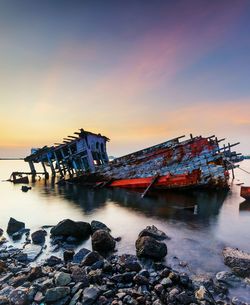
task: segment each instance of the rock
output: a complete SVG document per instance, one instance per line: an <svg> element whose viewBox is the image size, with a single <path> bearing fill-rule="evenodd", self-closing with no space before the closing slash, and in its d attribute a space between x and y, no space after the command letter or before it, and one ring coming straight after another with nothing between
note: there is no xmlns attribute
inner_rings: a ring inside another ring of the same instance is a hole
<svg viewBox="0 0 250 305"><path fill-rule="evenodd" d="M50 303L55 302L61 299L62 299L70 294L70 288L68 287L54 287L56 288L51 288L46 291L45 297L44 301Z"/></svg>
<svg viewBox="0 0 250 305"><path fill-rule="evenodd" d="M198 301L202 302L200 301L206 301L210 304L215 304L215 300L211 297L211 292L210 294L204 286L200 286L200 287L195 293L195 297Z"/></svg>
<svg viewBox="0 0 250 305"><path fill-rule="evenodd" d="M74 295L71 300L69 304L70 305L75 305L79 299L80 299L82 295L83 289L79 289Z"/></svg>
<svg viewBox="0 0 250 305"><path fill-rule="evenodd" d="M19 231L20 230L25 228L25 224L22 222L18 221L15 219L11 217L8 223L7 229L7 233L10 235L11 235Z"/></svg>
<svg viewBox="0 0 250 305"><path fill-rule="evenodd" d="M32 242L35 244L43 244L45 241L45 237L47 234L47 232L46 231L41 229L42 230L38 230L32 233L31 236Z"/></svg>
<svg viewBox="0 0 250 305"><path fill-rule="evenodd" d="M29 234L29 231L31 230L27 229L24 228L20 230L19 231L12 234L11 236L13 240L20 240L22 238L23 234Z"/></svg>
<svg viewBox="0 0 250 305"><path fill-rule="evenodd" d="M75 253L73 250L65 250L63 254L63 257L65 262L72 261Z"/></svg>
<svg viewBox="0 0 250 305"><path fill-rule="evenodd" d="M231 268L234 273L242 277L249 277L250 275L250 254L248 253L234 248L226 247L223 251L222 253L224 258L224 263Z"/></svg>
<svg viewBox="0 0 250 305"><path fill-rule="evenodd" d="M92 234L98 230L104 230L108 232L112 231L103 223L99 221L93 220L91 223L91 230Z"/></svg>
<svg viewBox="0 0 250 305"><path fill-rule="evenodd" d="M81 288L90 286L89 285L89 281L86 272L84 268L80 268L79 266L73 266L71 269L71 274L72 280L76 283L80 282L82 283L82 287Z"/></svg>
<svg viewBox="0 0 250 305"><path fill-rule="evenodd" d="M0 236L0 245L1 245L7 242L7 240L4 236Z"/></svg>
<svg viewBox="0 0 250 305"><path fill-rule="evenodd" d="M158 240L160 240L169 239L169 238L163 231L159 230L153 225L151 226L147 226L146 229L142 230L139 234L139 238L145 236L149 236L154 238Z"/></svg>
<svg viewBox="0 0 250 305"><path fill-rule="evenodd" d="M136 274L133 279L134 282L139 285L147 285L149 282L148 278L144 276L137 274Z"/></svg>
<svg viewBox="0 0 250 305"><path fill-rule="evenodd" d="M167 287L171 287L173 284L172 280L168 277L167 278L163 278L160 283L162 286Z"/></svg>
<svg viewBox="0 0 250 305"><path fill-rule="evenodd" d="M95 302L100 294L100 290L96 287L94 286L90 286L83 291L82 304L87 305L95 304Z"/></svg>
<svg viewBox="0 0 250 305"><path fill-rule="evenodd" d="M9 296L9 299L12 304L19 305L26 305L28 302L28 296L27 289L19 288L17 288L12 291Z"/></svg>
<svg viewBox="0 0 250 305"><path fill-rule="evenodd" d="M0 274L6 272L7 269L5 268L7 267L5 262L0 260Z"/></svg>
<svg viewBox="0 0 250 305"><path fill-rule="evenodd" d="M137 257L134 255L124 254L120 256L118 263L126 270L130 271L134 271L139 272L141 269L142 268L139 262L138 261Z"/></svg>
<svg viewBox="0 0 250 305"><path fill-rule="evenodd" d="M71 236L75 237L79 239L83 239L88 238L91 232L91 227L89 223L78 221L80 222L76 222L69 219L65 219L60 222L54 227L52 228L50 232L51 232L52 236L62 236L66 237Z"/></svg>
<svg viewBox="0 0 250 305"><path fill-rule="evenodd" d="M226 271L221 271L216 274L216 278L219 282L223 282L224 283L230 287L236 287L240 285L241 284L241 280L234 274Z"/></svg>
<svg viewBox="0 0 250 305"><path fill-rule="evenodd" d="M81 263L81 262L86 255L91 252L91 251L85 248L83 248L79 250L73 257L73 263L79 263L77 264Z"/></svg>
<svg viewBox="0 0 250 305"><path fill-rule="evenodd" d="M0 228L0 238L2 236L4 231L2 231L4 230Z"/></svg>
<svg viewBox="0 0 250 305"><path fill-rule="evenodd" d="M14 233L13 232L12 236L11 236L14 241L19 240L22 238L23 233L19 231Z"/></svg>
<svg viewBox="0 0 250 305"><path fill-rule="evenodd" d="M22 252L18 253L15 257L16 260L20 262L24 263L28 262L28 257L27 253L23 253Z"/></svg>
<svg viewBox="0 0 250 305"><path fill-rule="evenodd" d="M44 276L44 274L41 266L37 266L33 267L28 275L28 280L30 281L34 281L36 279Z"/></svg>
<svg viewBox="0 0 250 305"><path fill-rule="evenodd" d="M165 243L157 241L152 237L148 236L145 236L138 238L136 242L136 252L138 257L143 257L159 260L163 259L167 254L167 247Z"/></svg>
<svg viewBox="0 0 250 305"><path fill-rule="evenodd" d="M116 243L112 236L106 231L104 230L96 230L92 236L92 249L100 252L106 252L113 251Z"/></svg>
<svg viewBox="0 0 250 305"><path fill-rule="evenodd" d="M21 189L23 192L27 192L27 191L32 189L32 187L24 186L24 184L21 188Z"/></svg>
<svg viewBox="0 0 250 305"><path fill-rule="evenodd" d="M40 304L43 300L44 298L44 294L43 296L42 292L38 291L35 295L34 297L34 301Z"/></svg>
<svg viewBox="0 0 250 305"><path fill-rule="evenodd" d="M123 272L125 273L113 275L111 278L112 281L119 283L130 283L132 282L134 277L136 276L136 272Z"/></svg>
<svg viewBox="0 0 250 305"><path fill-rule="evenodd" d="M99 253L95 251L92 251L88 253L83 259L81 263L81 265L88 266L90 266L97 262L101 260L103 260L103 258Z"/></svg>
<svg viewBox="0 0 250 305"><path fill-rule="evenodd" d="M4 296L0 296L0 305L9 305L10 303L8 298Z"/></svg>
<svg viewBox="0 0 250 305"><path fill-rule="evenodd" d="M63 272L57 272L55 275L55 284L58 286L64 286L68 285L71 281L71 277L70 274Z"/></svg>
<svg viewBox="0 0 250 305"><path fill-rule="evenodd" d="M23 250L23 254L27 254L27 259L30 261L34 261L42 252L42 247L40 245L28 244L27 244Z"/></svg>
<svg viewBox="0 0 250 305"><path fill-rule="evenodd" d="M62 263L62 260L59 258L55 256L51 256L46 260L46 264L51 267L55 266Z"/></svg>

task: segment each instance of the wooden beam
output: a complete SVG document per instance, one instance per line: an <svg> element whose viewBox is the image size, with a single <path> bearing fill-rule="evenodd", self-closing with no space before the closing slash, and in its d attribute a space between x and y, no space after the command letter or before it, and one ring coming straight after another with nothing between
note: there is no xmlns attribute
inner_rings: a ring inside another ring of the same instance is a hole
<svg viewBox="0 0 250 305"><path fill-rule="evenodd" d="M155 183L157 180L159 176L159 174L156 174L152 179L150 183L146 189L141 196L141 198L144 198L148 192Z"/></svg>

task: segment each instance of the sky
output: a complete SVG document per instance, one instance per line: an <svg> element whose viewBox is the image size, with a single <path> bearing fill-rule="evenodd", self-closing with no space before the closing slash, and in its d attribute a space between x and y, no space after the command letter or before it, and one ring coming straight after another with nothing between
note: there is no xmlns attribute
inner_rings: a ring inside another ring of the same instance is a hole
<svg viewBox="0 0 250 305"><path fill-rule="evenodd" d="M63 137L71 135L80 128L103 134L111 139L108 145L109 155L118 156L182 135L198 135L209 136L214 134L231 142L241 142L237 150L245 154L250 153L250 14L250 0L119 0L113 1L81 0L0 0L0 157L19 157L28 155L31 147L40 147L62 141Z"/></svg>

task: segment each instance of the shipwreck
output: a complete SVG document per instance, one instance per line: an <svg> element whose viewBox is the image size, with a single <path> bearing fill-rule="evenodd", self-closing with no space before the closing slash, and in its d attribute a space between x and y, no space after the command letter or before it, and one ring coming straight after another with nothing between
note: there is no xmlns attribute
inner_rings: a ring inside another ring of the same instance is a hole
<svg viewBox="0 0 250 305"><path fill-rule="evenodd" d="M234 169L242 158L240 153L237 153L231 149L240 143L219 145L226 139L219 139L214 135L209 137L195 136L191 135L186 140L185 136L180 136L161 143L132 153L115 159L110 161L108 157L106 144L110 140L105 136L81 129L72 136L68 136L63 139L62 143L56 143L52 146L47 146L37 149L32 149L31 154L24 159L30 165L30 173L13 172L13 176L23 178L22 174L30 175L34 181L37 175L42 173L47 180L50 174L53 177L60 176L59 183L65 182L78 183L84 185L90 185L94 187L119 187L126 188L143 189L145 195L149 189L179 189L188 188L207 187L216 189L229 187L230 170L234 179ZM44 170L41 172L37 172L35 166L38 162Z"/></svg>

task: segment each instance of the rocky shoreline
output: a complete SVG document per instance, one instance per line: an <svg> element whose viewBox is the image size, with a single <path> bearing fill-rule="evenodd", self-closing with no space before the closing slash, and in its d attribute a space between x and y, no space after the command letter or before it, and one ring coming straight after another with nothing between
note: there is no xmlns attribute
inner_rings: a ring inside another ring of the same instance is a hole
<svg viewBox="0 0 250 305"><path fill-rule="evenodd" d="M117 305L128 304L135 305L144 304L148 305L179 304L230 304L237 305L250 304L245 300L238 297L229 297L228 292L232 286L250 287L250 255L237 249L225 248L222 253L225 264L231 268L232 272L225 271L217 273L214 278L210 278L195 276L191 277L187 274L174 270L165 263L164 259L168 251L166 241L168 237L165 233L152 226L146 228L138 234L138 238L135 242L136 255L127 254L115 255L115 248L119 238L113 238L108 227L99 221L92 221L91 224L67 219L60 222L51 228L46 226L30 234L30 230L25 228L25 224L14 219L10 218L6 232L11 239L18 240L25 236L25 241L21 249L8 244L4 230L0 229L0 305L54 304L59 305L89 305L93 304L106 305ZM56 248L63 249L63 259L52 254L43 261L36 260L45 248L45 236L50 233L50 243ZM74 251L79 241L91 238L92 251L84 248Z"/></svg>

